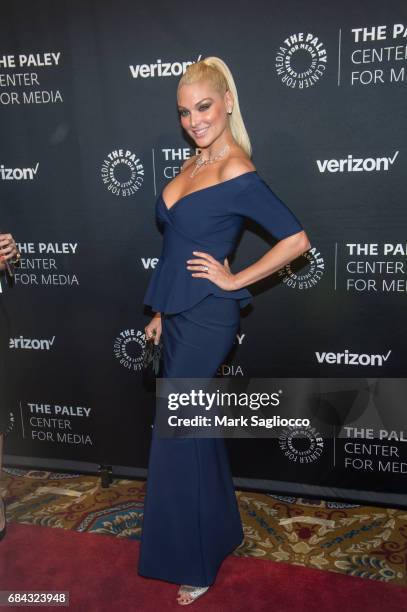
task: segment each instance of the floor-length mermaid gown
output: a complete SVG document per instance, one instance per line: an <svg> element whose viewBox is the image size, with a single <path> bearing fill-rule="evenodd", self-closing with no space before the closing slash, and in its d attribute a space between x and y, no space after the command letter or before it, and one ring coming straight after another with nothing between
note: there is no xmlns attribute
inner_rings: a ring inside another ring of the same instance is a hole
<svg viewBox="0 0 407 612"><path fill-rule="evenodd" d="M162 378L212 378L231 349L239 328L240 310L253 299L247 288L225 291L208 279L191 276L185 260L198 257L192 251L207 252L221 263L235 248L245 217L255 220L279 240L301 231L303 227L293 213L274 193L256 171L250 171L236 177L191 193L181 198L169 210L161 193L156 202L156 217L163 234L162 254L151 278L144 300L155 312L161 312L164 358ZM243 540L243 532L224 438L159 438L153 429L150 453L138 572L142 576L161 579L180 584L205 586L213 584L221 563Z"/></svg>

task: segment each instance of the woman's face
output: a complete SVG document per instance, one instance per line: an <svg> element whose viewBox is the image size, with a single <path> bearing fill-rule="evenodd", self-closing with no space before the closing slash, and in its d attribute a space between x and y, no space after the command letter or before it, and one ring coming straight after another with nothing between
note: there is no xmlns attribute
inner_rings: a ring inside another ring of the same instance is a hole
<svg viewBox="0 0 407 612"><path fill-rule="evenodd" d="M231 96L229 90L223 96L213 88L209 82L205 81L201 81L188 85L183 85L179 88L177 97L178 107L181 125L196 143L199 148L204 148L210 145L221 135L228 124L227 111L232 109Z"/></svg>

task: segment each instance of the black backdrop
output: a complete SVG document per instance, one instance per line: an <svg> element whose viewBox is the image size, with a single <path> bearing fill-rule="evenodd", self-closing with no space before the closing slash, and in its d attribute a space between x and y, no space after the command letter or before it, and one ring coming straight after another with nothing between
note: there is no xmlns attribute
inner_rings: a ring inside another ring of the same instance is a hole
<svg viewBox="0 0 407 612"><path fill-rule="evenodd" d="M154 222L154 202L165 182L173 177L192 149L181 132L176 111L176 84L186 64L214 54L226 60L236 80L242 113L254 148L253 160L258 172L299 217L313 243L304 268L288 267L250 288L256 299L242 314L241 332L218 376L283 377L403 377L405 373L406 320L405 93L407 78L407 9L404 2L278 2L272 1L187 3L111 1L26 1L2 3L0 68L1 156L0 164L1 228L14 233L24 257L15 288L2 294L8 338L9 394L17 425L7 440L6 464L91 469L103 464L115 466L116 473L145 474L155 397L141 385L141 352L144 345L143 329L151 314L141 303L160 251L161 237ZM400 405L397 432L388 432L381 457L365 449L360 453L345 453L343 440L326 440L322 454L301 463L300 452L285 456L282 440L227 440L237 485L406 505L405 409ZM273 242L260 228L248 223L231 267L236 271L258 259ZM375 427L378 415L373 408L347 423L352 427ZM390 465L381 463L390 447L394 447ZM373 470L363 462L373 458Z"/></svg>

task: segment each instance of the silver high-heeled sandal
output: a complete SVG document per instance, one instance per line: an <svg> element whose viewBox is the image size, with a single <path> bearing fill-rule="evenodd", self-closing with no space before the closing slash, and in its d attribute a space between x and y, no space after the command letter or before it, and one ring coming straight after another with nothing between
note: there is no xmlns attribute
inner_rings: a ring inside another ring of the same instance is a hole
<svg viewBox="0 0 407 612"><path fill-rule="evenodd" d="M209 588L209 586L203 587L198 587L187 585L181 585L178 591L178 596L188 595L191 598L190 601L186 601L185 603L181 603L177 598L179 605L188 605L192 603L206 592Z"/></svg>

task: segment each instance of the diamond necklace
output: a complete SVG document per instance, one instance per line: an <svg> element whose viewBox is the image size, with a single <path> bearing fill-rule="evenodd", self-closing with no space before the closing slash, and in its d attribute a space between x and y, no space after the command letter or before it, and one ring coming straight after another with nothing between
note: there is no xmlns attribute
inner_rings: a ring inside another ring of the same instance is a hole
<svg viewBox="0 0 407 612"><path fill-rule="evenodd" d="M229 149L229 145L227 143L224 148L215 156L211 158L205 159L202 158L202 153L198 156L194 163L195 167L190 175L191 179L201 167L205 165L213 163L218 160L222 158L226 154Z"/></svg>

